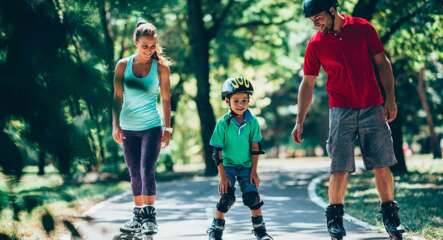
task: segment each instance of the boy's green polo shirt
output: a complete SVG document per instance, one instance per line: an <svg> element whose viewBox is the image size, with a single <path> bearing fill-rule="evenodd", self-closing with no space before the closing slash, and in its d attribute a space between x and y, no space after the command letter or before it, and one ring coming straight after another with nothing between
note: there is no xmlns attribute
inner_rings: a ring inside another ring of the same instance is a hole
<svg viewBox="0 0 443 240"><path fill-rule="evenodd" d="M229 112L225 114L218 120L209 144L213 147L222 149L222 158L224 166L238 166L251 167L252 165L250 150L250 143L259 143L262 138L259 125L257 120L248 109L244 114L244 121L242 125L238 123L236 118Z"/></svg>

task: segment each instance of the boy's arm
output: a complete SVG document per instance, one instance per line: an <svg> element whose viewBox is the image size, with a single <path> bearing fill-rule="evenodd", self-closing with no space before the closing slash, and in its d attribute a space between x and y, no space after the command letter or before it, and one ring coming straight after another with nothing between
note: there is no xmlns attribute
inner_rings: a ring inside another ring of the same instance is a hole
<svg viewBox="0 0 443 240"><path fill-rule="evenodd" d="M254 152L251 156L252 162L252 166L250 178L250 182L254 184L255 184L258 188L260 184L260 180L257 173L258 164L259 154L255 154L259 151L259 143L252 143L251 146L252 151L250 152Z"/></svg>
<svg viewBox="0 0 443 240"><path fill-rule="evenodd" d="M260 154L253 154L251 155L252 163L252 172L257 172L258 163L259 155ZM257 153L259 152L259 144L257 143L252 143L251 150L252 148L252 152Z"/></svg>
<svg viewBox="0 0 443 240"><path fill-rule="evenodd" d="M221 160L219 160L218 165L216 162L219 178L219 192L222 193L227 193L228 191L229 186L229 182L226 176L224 167ZM216 158L221 159L221 151L217 150L215 150L216 152Z"/></svg>

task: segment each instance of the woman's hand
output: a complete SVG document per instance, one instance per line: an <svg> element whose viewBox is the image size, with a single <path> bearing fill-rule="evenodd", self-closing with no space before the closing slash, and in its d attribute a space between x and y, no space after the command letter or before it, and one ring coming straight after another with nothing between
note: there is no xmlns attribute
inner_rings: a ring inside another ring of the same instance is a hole
<svg viewBox="0 0 443 240"><path fill-rule="evenodd" d="M122 131L120 127L113 127L112 135L114 140L115 140L116 143L121 144L122 144Z"/></svg>
<svg viewBox="0 0 443 240"><path fill-rule="evenodd" d="M161 144L162 148L164 148L168 146L170 141L171 137L172 134L170 132L163 130L161 142L162 142Z"/></svg>

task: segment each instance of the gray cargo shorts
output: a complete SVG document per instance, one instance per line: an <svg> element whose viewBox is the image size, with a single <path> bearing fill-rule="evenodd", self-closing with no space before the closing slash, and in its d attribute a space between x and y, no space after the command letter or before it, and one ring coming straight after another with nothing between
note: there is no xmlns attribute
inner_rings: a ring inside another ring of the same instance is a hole
<svg viewBox="0 0 443 240"><path fill-rule="evenodd" d="M375 168L388 167L397 163L394 153L393 144L390 128L385 119L385 115L383 106L376 106L362 109L329 108L329 135L326 146L328 154L332 161L330 169L331 172L355 172L354 146L357 141L361 150L364 163L367 170L371 170Z"/></svg>

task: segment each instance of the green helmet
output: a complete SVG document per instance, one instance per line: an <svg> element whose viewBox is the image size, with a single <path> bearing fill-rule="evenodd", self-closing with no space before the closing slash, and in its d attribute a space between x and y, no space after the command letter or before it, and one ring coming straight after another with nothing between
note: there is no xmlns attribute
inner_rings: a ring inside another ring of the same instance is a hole
<svg viewBox="0 0 443 240"><path fill-rule="evenodd" d="M239 77L235 78L230 78L226 80L223 84L221 97L223 101L226 97L230 97L232 94L239 93L247 93L251 95L252 95L254 90L251 82L243 77Z"/></svg>
<svg viewBox="0 0 443 240"><path fill-rule="evenodd" d="M304 0L303 6L303 10L305 17L310 17L315 15L323 11L328 11L332 7L337 7L338 5L337 0Z"/></svg>

